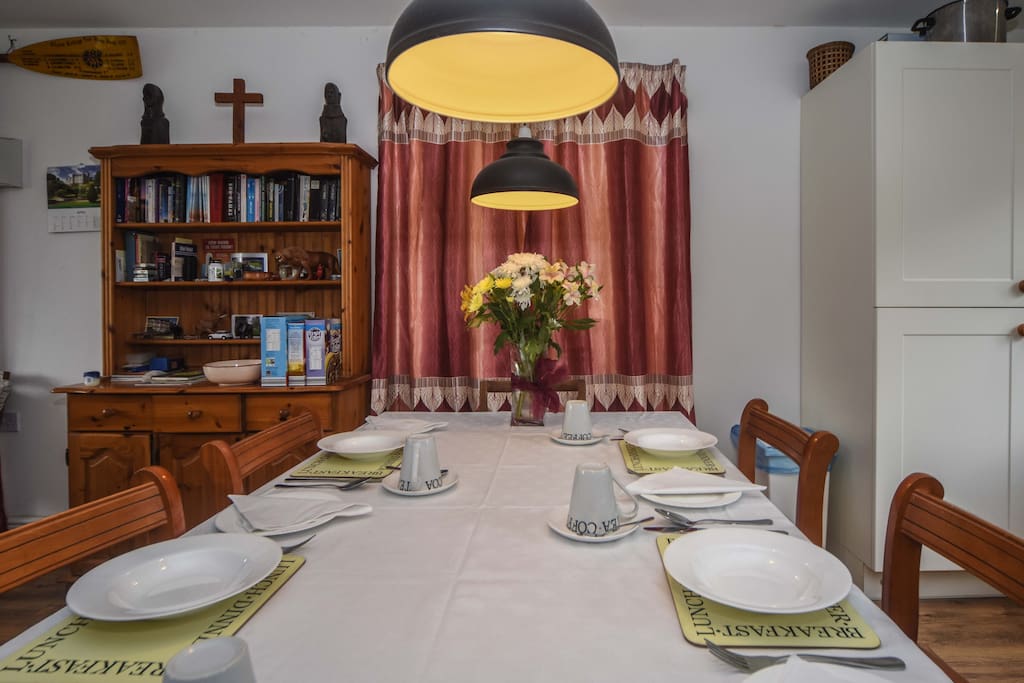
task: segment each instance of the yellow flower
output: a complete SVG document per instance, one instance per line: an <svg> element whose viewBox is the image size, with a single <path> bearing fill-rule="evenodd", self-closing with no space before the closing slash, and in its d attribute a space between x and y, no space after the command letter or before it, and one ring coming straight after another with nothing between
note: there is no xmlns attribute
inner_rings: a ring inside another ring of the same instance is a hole
<svg viewBox="0 0 1024 683"><path fill-rule="evenodd" d="M474 295L481 295L488 292L493 288L495 283L494 279L491 275L487 275L475 285L473 286L472 291Z"/></svg>
<svg viewBox="0 0 1024 683"><path fill-rule="evenodd" d="M512 284L512 278L502 277L504 278L499 278L494 281L494 288L499 289L506 289L510 288Z"/></svg>

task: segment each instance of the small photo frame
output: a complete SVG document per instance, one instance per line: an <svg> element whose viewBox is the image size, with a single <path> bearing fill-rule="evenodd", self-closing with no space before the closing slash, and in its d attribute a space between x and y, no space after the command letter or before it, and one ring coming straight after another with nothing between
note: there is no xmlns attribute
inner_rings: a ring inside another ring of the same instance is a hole
<svg viewBox="0 0 1024 683"><path fill-rule="evenodd" d="M180 330L179 323L179 316L146 316L146 322L143 335L151 337L163 337L172 338L175 336L175 332Z"/></svg>
<svg viewBox="0 0 1024 683"><path fill-rule="evenodd" d="M231 330L234 338L239 339L260 339L262 314L235 314L231 316Z"/></svg>
<svg viewBox="0 0 1024 683"><path fill-rule="evenodd" d="M240 263L243 272L268 272L268 253L233 252L231 255L231 261Z"/></svg>

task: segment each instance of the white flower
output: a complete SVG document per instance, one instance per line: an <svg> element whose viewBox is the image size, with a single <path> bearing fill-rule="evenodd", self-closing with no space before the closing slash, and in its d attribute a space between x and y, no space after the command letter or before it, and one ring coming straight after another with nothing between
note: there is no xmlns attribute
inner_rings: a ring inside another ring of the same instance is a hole
<svg viewBox="0 0 1024 683"><path fill-rule="evenodd" d="M570 306L579 305L581 302L580 286L577 282L567 281L563 284L565 291L563 298L564 305Z"/></svg>

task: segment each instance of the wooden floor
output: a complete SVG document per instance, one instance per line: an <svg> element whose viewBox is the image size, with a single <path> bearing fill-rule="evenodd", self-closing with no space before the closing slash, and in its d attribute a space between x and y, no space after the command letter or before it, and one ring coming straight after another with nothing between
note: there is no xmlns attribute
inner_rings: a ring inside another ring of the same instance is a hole
<svg viewBox="0 0 1024 683"><path fill-rule="evenodd" d="M930 600L922 602L921 613L920 641L928 645L973 683L1020 683L1024 677L1024 610L1004 598L983 599ZM0 643L5 642L25 629L63 606L66 584L64 574L48 576L0 596Z"/></svg>

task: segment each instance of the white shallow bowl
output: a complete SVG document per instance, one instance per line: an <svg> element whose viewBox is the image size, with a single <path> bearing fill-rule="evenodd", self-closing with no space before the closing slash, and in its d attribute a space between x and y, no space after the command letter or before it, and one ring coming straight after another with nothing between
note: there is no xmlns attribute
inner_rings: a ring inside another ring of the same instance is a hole
<svg viewBox="0 0 1024 683"><path fill-rule="evenodd" d="M692 429L653 428L631 430L622 437L628 443L658 457L675 457L696 452L714 446L717 442L717 437L711 434Z"/></svg>
<svg viewBox="0 0 1024 683"><path fill-rule="evenodd" d="M280 546L270 539L250 534L206 534L179 538L143 547L114 558L89 571L73 584L66 597L67 605L72 612L84 617L108 621L131 621L166 617L198 610L246 590L267 576L279 563L282 553Z"/></svg>
<svg viewBox="0 0 1024 683"><path fill-rule="evenodd" d="M681 536L670 544L663 556L665 568L674 579L687 588L715 602L745 610L764 613L805 613L829 607L846 597L852 586L850 571L835 557L823 549L804 540L763 530L746 528L715 528Z"/></svg>
<svg viewBox="0 0 1024 683"><path fill-rule="evenodd" d="M240 360L231 360L217 361L204 364L203 369L204 374L209 381L224 386L242 385L255 383L259 379L261 359L242 359Z"/></svg>
<svg viewBox="0 0 1024 683"><path fill-rule="evenodd" d="M330 435L319 440L317 446L324 451L341 455L351 460L366 460L376 458L381 458L395 449L403 447L407 436L406 432L379 430L359 430L351 432L344 432Z"/></svg>

